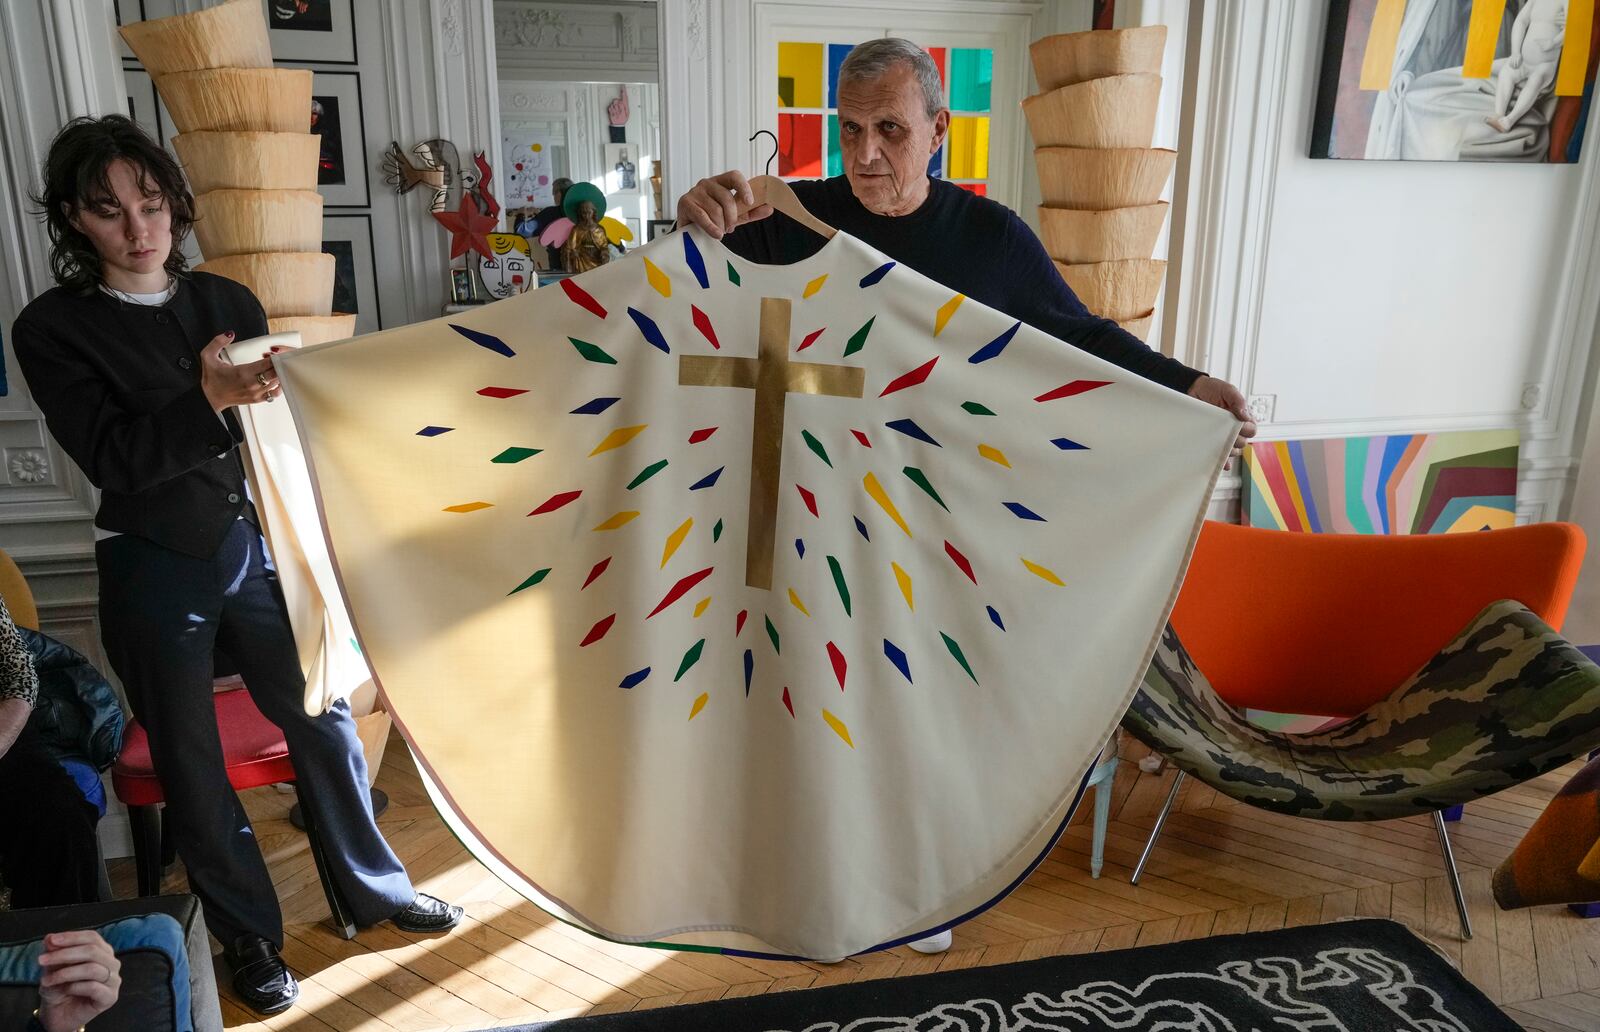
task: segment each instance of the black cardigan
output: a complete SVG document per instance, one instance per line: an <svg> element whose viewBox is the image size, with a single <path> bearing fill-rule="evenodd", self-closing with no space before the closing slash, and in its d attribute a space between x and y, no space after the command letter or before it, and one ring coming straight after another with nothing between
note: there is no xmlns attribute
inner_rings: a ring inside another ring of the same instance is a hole
<svg viewBox="0 0 1600 1032"><path fill-rule="evenodd" d="M54 438L102 493L95 525L106 530L136 535L185 554L209 558L247 505L243 469L236 448L243 432L230 409L220 421L201 389L199 352L217 335L231 330L240 341L267 333L264 309L245 286L204 272L180 278L175 296L163 306L131 305L97 290L87 296L56 287L39 296L17 317L12 337L19 366Z"/></svg>

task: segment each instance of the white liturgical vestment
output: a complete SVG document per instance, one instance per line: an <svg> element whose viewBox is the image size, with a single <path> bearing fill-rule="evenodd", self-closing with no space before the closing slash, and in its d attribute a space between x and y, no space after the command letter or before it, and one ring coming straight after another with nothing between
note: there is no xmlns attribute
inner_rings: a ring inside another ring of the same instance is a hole
<svg viewBox="0 0 1600 1032"><path fill-rule="evenodd" d="M334 562L363 653L447 820L480 859L548 910L608 938L832 959L923 933L981 910L1011 889L1058 836L1088 767L1127 706L1161 632L1237 423L1225 412L1139 378L939 285L843 233L795 266L757 266L694 230L674 233L590 273L470 312L278 357L313 475Z"/></svg>

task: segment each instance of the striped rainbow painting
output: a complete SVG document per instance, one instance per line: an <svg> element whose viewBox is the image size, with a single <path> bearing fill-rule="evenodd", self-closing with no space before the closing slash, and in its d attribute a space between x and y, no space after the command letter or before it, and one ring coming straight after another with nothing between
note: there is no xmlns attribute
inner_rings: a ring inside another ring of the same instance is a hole
<svg viewBox="0 0 1600 1032"><path fill-rule="evenodd" d="M1507 527L1514 523L1519 439L1516 429L1310 440L1254 442L1246 450L1248 489L1242 516L1247 525L1294 531L1377 534L1448 533Z"/></svg>

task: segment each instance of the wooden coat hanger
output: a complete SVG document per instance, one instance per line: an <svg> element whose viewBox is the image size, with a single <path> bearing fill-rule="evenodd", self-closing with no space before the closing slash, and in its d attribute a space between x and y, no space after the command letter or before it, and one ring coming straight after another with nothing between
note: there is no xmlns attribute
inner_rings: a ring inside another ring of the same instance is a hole
<svg viewBox="0 0 1600 1032"><path fill-rule="evenodd" d="M756 205L767 204L807 228L827 239L832 239L838 231L813 215L805 208L788 184L779 178L763 175L749 181Z"/></svg>
<svg viewBox="0 0 1600 1032"><path fill-rule="evenodd" d="M782 180L769 174L753 177L749 182L756 206L767 204L826 239L831 240L839 232L813 215L803 206L789 185ZM752 143L758 136L765 135L773 136L773 151L766 163L768 173L777 154L777 137L769 130L760 130L748 139Z"/></svg>

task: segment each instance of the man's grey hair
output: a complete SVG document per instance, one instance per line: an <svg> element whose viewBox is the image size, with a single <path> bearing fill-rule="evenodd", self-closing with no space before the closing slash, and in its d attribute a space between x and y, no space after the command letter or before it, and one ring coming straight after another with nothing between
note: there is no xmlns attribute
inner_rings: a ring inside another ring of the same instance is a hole
<svg viewBox="0 0 1600 1032"><path fill-rule="evenodd" d="M854 46L840 67L837 81L842 85L846 83L875 80L882 77L896 63L907 63L916 75L923 95L926 114L931 119L945 108L941 78L937 67L929 53L911 41L895 37L882 37Z"/></svg>

